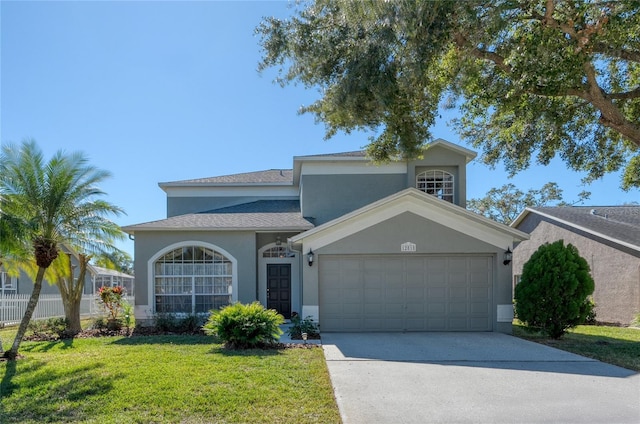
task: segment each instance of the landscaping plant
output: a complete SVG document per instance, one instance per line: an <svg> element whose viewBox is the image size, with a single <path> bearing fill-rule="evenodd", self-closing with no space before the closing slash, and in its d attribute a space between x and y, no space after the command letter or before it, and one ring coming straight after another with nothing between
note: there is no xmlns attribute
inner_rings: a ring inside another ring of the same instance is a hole
<svg viewBox="0 0 640 424"><path fill-rule="evenodd" d="M280 327L284 322L284 317L272 309L266 309L258 301L250 304L235 303L224 307L219 310L211 310L211 316L203 327L206 334L217 336L229 349L247 349L260 347L277 342L282 332Z"/></svg>
<svg viewBox="0 0 640 424"><path fill-rule="evenodd" d="M538 249L524 265L521 280L515 288L515 304L517 317L530 329L541 331L551 338L557 339L561 338L567 329L572 328L583 323L592 311L593 305L589 297L594 292L594 282L590 274L589 266L585 259L580 256L576 247L570 244L564 245L563 239L553 243L542 245Z"/></svg>
<svg viewBox="0 0 640 424"><path fill-rule="evenodd" d="M287 331L288 335L294 340L298 340L302 339L302 334L306 332L308 339L319 339L320 337L319 331L317 326L310 315L302 320L299 315L291 316L291 327Z"/></svg>

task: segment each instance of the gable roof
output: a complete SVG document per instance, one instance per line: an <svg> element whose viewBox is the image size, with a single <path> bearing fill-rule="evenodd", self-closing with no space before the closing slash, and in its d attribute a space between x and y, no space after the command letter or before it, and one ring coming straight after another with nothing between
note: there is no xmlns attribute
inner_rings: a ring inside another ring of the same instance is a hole
<svg viewBox="0 0 640 424"><path fill-rule="evenodd" d="M312 224L301 216L299 202L298 200L262 200L218 209L201 213L195 213L176 216L165 219L124 227L122 229L129 234L133 234L137 231L180 231L184 230L199 231L268 230L282 230L301 231L313 228Z"/></svg>
<svg viewBox="0 0 640 424"><path fill-rule="evenodd" d="M273 169L210 177L157 183L165 192L167 188L186 187L247 186L291 186L299 183L300 171L302 162L343 161L371 161L364 150L357 151L299 156L293 157L294 169ZM478 153L440 138L428 144L425 148L440 146L465 156L467 164L476 157Z"/></svg>
<svg viewBox="0 0 640 424"><path fill-rule="evenodd" d="M293 244L297 244L306 239L314 240L312 248L320 248L362 230L405 212L411 212L440 224L464 233L490 244L504 248L516 241L528 240L529 236L524 232L492 220L451 203L443 200L414 188L408 188L401 191L295 236L288 240Z"/></svg>
<svg viewBox="0 0 640 424"><path fill-rule="evenodd" d="M514 221L511 226L515 228L531 213L537 214L545 218L594 236L602 238L635 250L640 251L640 206L603 206L599 207L591 206L566 206L564 207L546 207L526 208Z"/></svg>

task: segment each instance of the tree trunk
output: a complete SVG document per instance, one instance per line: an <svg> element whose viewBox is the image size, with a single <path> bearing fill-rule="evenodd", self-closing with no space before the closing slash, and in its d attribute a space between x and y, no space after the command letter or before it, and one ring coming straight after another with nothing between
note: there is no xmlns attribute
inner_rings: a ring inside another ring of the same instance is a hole
<svg viewBox="0 0 640 424"><path fill-rule="evenodd" d="M67 261L66 266L68 266L69 277L65 278L59 278L57 284L62 298L66 322L66 328L65 330L68 335L76 335L82 331L81 325L80 314L81 301L84 285L84 281L86 274L87 265L91 256L80 254L78 255L79 265L79 274L77 278L74 278L71 263L71 255L67 253Z"/></svg>
<svg viewBox="0 0 640 424"><path fill-rule="evenodd" d="M11 348L3 354L8 360L15 360L18 354L18 350L36 307L42 286L43 279L46 268L39 267L34 284L33 290L24 315L19 326L18 330Z"/></svg>
<svg viewBox="0 0 640 424"><path fill-rule="evenodd" d="M80 314L80 302L72 299L63 299L63 303L65 314L65 321L66 327L65 331L68 335L72 335L74 336L82 331L81 325Z"/></svg>

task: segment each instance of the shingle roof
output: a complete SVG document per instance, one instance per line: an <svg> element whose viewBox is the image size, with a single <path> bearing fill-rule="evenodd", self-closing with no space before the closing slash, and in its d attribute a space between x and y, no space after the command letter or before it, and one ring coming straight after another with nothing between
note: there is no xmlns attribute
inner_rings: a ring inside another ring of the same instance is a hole
<svg viewBox="0 0 640 424"><path fill-rule="evenodd" d="M593 234L602 236L613 241L621 242L624 244L634 246L640 250L640 206L619 206L585 207L581 206L579 207L546 207L526 208L529 210L559 221L571 226L584 230Z"/></svg>
<svg viewBox="0 0 640 424"><path fill-rule="evenodd" d="M313 228L312 224L301 216L298 200L262 200L214 210L201 213L186 214L165 219L124 227L123 230L129 233L148 230L199 230L218 231L241 230L307 230Z"/></svg>
<svg viewBox="0 0 640 424"><path fill-rule="evenodd" d="M296 158L305 158L326 157L343 157L348 158L352 157L357 158L362 158L366 157L366 151L362 150L358 150L360 151L355 151L335 153L330 153L310 155L299 156Z"/></svg>
<svg viewBox="0 0 640 424"><path fill-rule="evenodd" d="M279 183L284 184L293 184L293 171L290 169L271 169L269 170L259 171L212 177L186 180L160 183L159 186L174 185L205 184L275 184Z"/></svg>

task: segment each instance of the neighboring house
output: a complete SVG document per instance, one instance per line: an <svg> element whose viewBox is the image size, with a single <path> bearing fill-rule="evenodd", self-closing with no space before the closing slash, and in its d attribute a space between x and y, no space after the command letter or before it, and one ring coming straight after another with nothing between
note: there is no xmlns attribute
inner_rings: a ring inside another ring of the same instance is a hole
<svg viewBox="0 0 640 424"><path fill-rule="evenodd" d="M83 293L86 294L94 294L101 286L123 286L128 294L132 296L134 289L134 276L124 273L88 264ZM22 270L18 276L12 276L0 265L0 295L14 295L31 294L34 284L32 279ZM50 294L60 294L58 286L45 280L42 285L41 294L45 295ZM76 270L79 263L76 255L72 253L72 267ZM71 251L67 248L64 248L65 251Z"/></svg>
<svg viewBox="0 0 640 424"><path fill-rule="evenodd" d="M603 322L629 324L640 311L640 206L614 206L610 207L548 207L526 208L510 226L530 234L530 239L522 242L514 249L513 260L514 282L518 280L524 264L540 245L562 240L575 246L581 255L589 264L595 284L595 290L593 296L596 306L596 320Z"/></svg>
<svg viewBox="0 0 640 424"><path fill-rule="evenodd" d="M167 219L122 228L135 237L136 322L151 321L157 313L204 313L236 301L247 303L257 300L288 318L294 312L317 321L323 331L512 331L511 265L503 263L506 250L528 236L524 233L466 210L466 164L475 158L475 152L443 140L435 140L425 151L422 159L375 165L360 151L346 153L293 157L293 169L271 170L158 184L167 194Z"/></svg>

